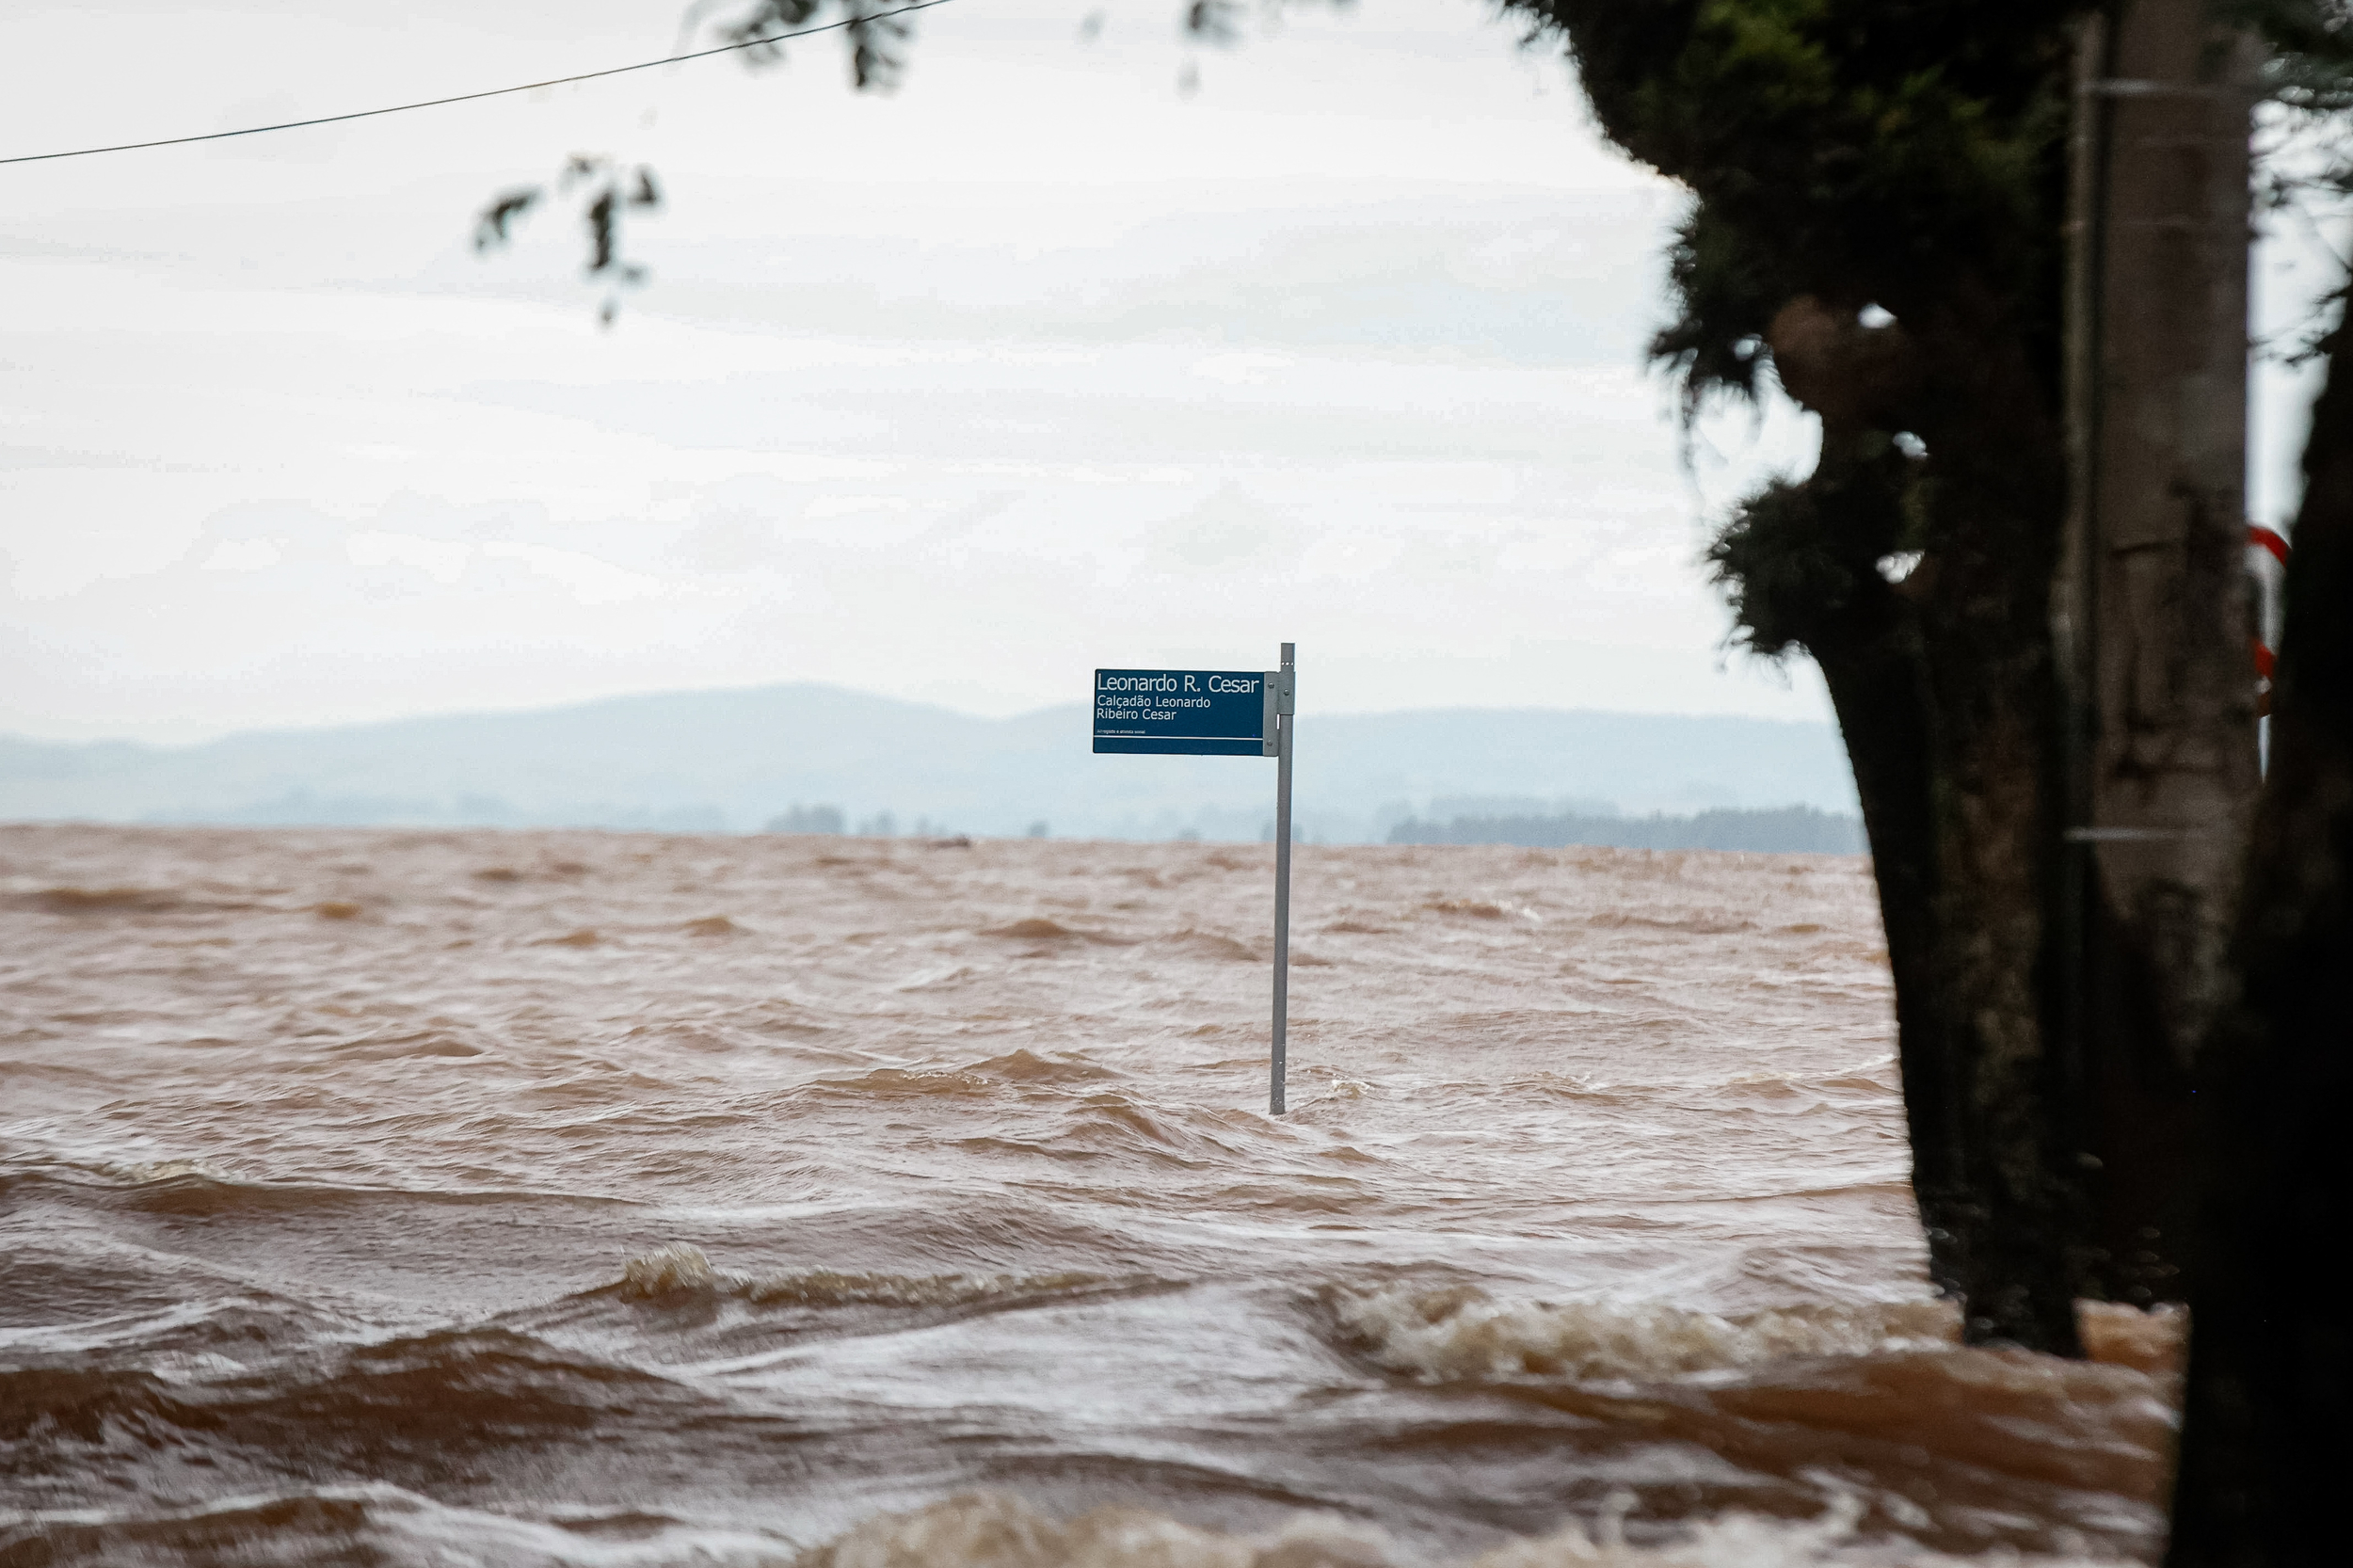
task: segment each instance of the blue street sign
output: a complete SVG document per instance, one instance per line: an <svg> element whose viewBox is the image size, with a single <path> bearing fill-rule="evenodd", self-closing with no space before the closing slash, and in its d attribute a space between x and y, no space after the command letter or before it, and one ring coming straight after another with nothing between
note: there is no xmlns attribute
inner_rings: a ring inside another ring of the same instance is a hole
<svg viewBox="0 0 2353 1568"><path fill-rule="evenodd" d="M1269 718L1274 705L1264 671L1098 669L1095 672L1093 752L1159 755L1274 756L1274 728Z"/></svg>
<svg viewBox="0 0 2353 1568"><path fill-rule="evenodd" d="M1093 750L1098 754L1263 756L1277 759L1274 836L1274 930L1269 1101L1272 1115L1286 1112L1288 994L1292 791L1296 717L1295 644L1281 643L1279 668L1266 672L1100 669L1095 671Z"/></svg>

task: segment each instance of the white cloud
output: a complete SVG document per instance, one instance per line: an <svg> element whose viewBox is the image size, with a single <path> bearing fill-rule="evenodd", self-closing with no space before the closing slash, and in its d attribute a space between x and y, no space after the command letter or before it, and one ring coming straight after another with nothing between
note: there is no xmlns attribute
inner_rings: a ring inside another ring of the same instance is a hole
<svg viewBox="0 0 2353 1568"><path fill-rule="evenodd" d="M908 504L904 497L867 495L822 496L810 499L802 515L812 520L881 512L898 512L907 510Z"/></svg>
<svg viewBox="0 0 2353 1568"><path fill-rule="evenodd" d="M475 549L472 544L438 540L403 533L372 530L354 533L344 542L349 562L361 567L397 566L421 570L439 584L451 584L461 579Z"/></svg>
<svg viewBox="0 0 2353 1568"><path fill-rule="evenodd" d="M592 555L551 546L512 542L493 542L481 547L487 558L516 560L567 590L581 605L604 605L662 595L666 589L658 578L627 570Z"/></svg>
<svg viewBox="0 0 2353 1568"><path fill-rule="evenodd" d="M265 537L219 541L201 565L201 569L245 572L264 569L278 565L282 557L279 541Z"/></svg>
<svg viewBox="0 0 2353 1568"><path fill-rule="evenodd" d="M1240 485L1229 482L1194 506L1154 530L1153 562L1164 569L1196 572L1231 571L1245 565L1261 571L1290 564L1300 552L1304 532L1287 518L1253 499Z"/></svg>
<svg viewBox="0 0 2353 1568"><path fill-rule="evenodd" d="M1267 380L1270 373L1287 368L1292 361L1286 356L1261 353L1239 352L1208 357L1197 361L1192 367L1193 375L1231 385L1257 384Z"/></svg>

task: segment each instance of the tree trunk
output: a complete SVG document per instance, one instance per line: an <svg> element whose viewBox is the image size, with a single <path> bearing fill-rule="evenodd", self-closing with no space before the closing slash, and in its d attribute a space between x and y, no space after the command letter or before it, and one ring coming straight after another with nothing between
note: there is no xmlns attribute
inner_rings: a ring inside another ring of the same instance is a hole
<svg viewBox="0 0 2353 1568"><path fill-rule="evenodd" d="M1941 1008L1963 1149L1962 1182L1947 1222L1971 1342L2006 1341L2058 1354L2077 1354L2073 1261L2081 1225L2080 1192L2068 1142L2069 1081L2054 1045L2052 893L2059 879L2059 687L2048 617L2043 609L2057 568L2065 480L2061 410L2000 304L1962 293L1927 336L1945 372L1927 436L1937 478L1928 496L1930 547L1914 573L1914 602L1931 706L1929 761L1939 881L1933 1004Z"/></svg>
<svg viewBox="0 0 2353 1568"><path fill-rule="evenodd" d="M1795 301L1776 318L1769 342L1784 387L1823 419L1822 458L1812 477L1756 496L1720 539L1713 557L1759 648L1801 644L1823 668L1853 766L1879 886L1896 993L1897 1041L1913 1158L1913 1182L1937 1286L1963 1302L1966 1336L2065 1354L2077 1351L2071 1264L2081 1215L2065 1141L2068 1102L2048 1042L2048 895L2058 872L2057 689L2045 604L2056 565L2065 465L2057 401L2004 305L1982 293L1965 292L1916 326L1871 328L1812 299ZM1916 525L1924 551L1910 576L1891 586L1878 566ZM1928 439L1927 464L1897 456L1887 430L1897 417Z"/></svg>
<svg viewBox="0 0 2353 1568"><path fill-rule="evenodd" d="M2211 1135L2204 1169L2201 1270L2192 1299L2192 1335L2169 1568L2283 1568L2343 1562L2347 1530L2339 1488L2353 1466L2353 1322L2325 1271L2342 1265L2353 1176L2345 1155L2345 1117L2353 1098L2353 1014L2344 996L2353 967L2353 369L2345 328L2331 337L2329 382L2315 406L2304 463L2307 483L2287 574L2285 625L2275 672L2270 764L2248 854L2243 908L2231 955L2242 978L2239 998L2216 1032L2202 1086Z"/></svg>
<svg viewBox="0 0 2353 1568"><path fill-rule="evenodd" d="M2257 788L2254 696L2243 570L2249 152L2253 57L2249 40L2212 23L2206 0L2123 0L2110 24L2090 23L2079 69L2070 342L2071 503L2062 574L2053 606L2068 694L2066 861L2057 891L2059 1043L2076 1106L2070 1136L2091 1199L2079 1267L2088 1291L2134 1302L2181 1298L2193 1259L2191 1085L2195 1059L2227 994L2225 956L2245 836Z"/></svg>
<svg viewBox="0 0 2353 1568"><path fill-rule="evenodd" d="M2016 1243L2032 1236L1997 1234L1985 1170L1984 1137L1971 1108L1971 1042L1946 956L1952 912L1937 813L1935 706L1913 609L1897 594L1883 588L1815 628L1807 646L1824 675L1849 757L1872 856L1895 990L1899 1066L1912 1156L1912 1184L1929 1246L1930 1275L1940 1290L1965 1304L1971 1335L2064 1348L2067 1290L2059 1247L2022 1267ZM2022 1279L2045 1280L2042 1290L2017 1290Z"/></svg>

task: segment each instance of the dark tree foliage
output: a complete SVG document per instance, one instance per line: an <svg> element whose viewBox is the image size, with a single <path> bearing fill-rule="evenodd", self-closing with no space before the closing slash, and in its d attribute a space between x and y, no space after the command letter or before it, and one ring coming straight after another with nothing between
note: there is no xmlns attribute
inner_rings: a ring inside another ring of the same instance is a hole
<svg viewBox="0 0 2353 1568"><path fill-rule="evenodd" d="M2066 492L2060 360L2066 153L2075 8L2006 0L1510 0L1565 41L1606 135L1694 193L1669 263L1678 312L1652 348L1680 377L1689 411L1717 395L1753 396L1767 374L1822 419L1823 456L1809 479L1772 485L1738 509L1710 552L1745 643L1769 655L1801 648L1822 665L1853 760L1887 923L1918 1196L1939 1285L1965 1301L1969 1336L2073 1352L2073 1296L2107 1292L2100 1248L2088 1244L2068 1065L2054 1047L2050 900L2057 881L2059 696L2048 613Z"/></svg>
<svg viewBox="0 0 2353 1568"><path fill-rule="evenodd" d="M830 0L840 21L853 85L859 89L894 89L905 69L905 52L913 35L912 24L891 4L880 4L873 0ZM724 42L745 45L745 63L764 67L784 59L782 38L825 20L829 0L754 0L731 18L716 24L713 33ZM699 3L687 12L687 37L711 10L723 8Z"/></svg>
<svg viewBox="0 0 2353 1568"><path fill-rule="evenodd" d="M2264 38L2271 49L2264 73L2265 97L2286 112L2286 140L2302 142L2296 155L2271 160L2260 172L2260 196L2268 209L2317 217L2314 208L2341 210L2353 193L2353 0L2232 0L2227 10ZM2334 308L2345 298L2345 281L2340 284L2289 343L2288 351L2297 360L2333 354Z"/></svg>
<svg viewBox="0 0 2353 1568"><path fill-rule="evenodd" d="M1696 392L1753 389L1756 344L1783 306L1805 294L1850 312L1874 302L1904 320L1965 286L1995 293L2043 351L2039 368L2056 396L2061 201L2072 8L2010 0L1513 0L1513 7L1561 28L1605 131L1632 155L1689 186L1698 198L1670 263L1682 314L1654 344Z"/></svg>
<svg viewBox="0 0 2353 1568"><path fill-rule="evenodd" d="M2267 97L2293 109L2314 114L2334 114L2353 107L2353 5L2346 0L2233 0L2226 8L2237 20L2258 31L2273 50L2265 73Z"/></svg>

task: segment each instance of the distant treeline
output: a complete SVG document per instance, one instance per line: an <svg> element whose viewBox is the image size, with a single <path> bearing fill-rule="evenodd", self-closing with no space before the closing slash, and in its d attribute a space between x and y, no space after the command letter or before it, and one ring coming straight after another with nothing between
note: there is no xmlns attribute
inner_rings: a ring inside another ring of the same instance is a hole
<svg viewBox="0 0 2353 1568"><path fill-rule="evenodd" d="M1850 815L1828 813L1810 807L1797 806L1768 809L1710 809L1688 816L1655 814L1643 817L1588 814L1456 816L1443 822L1411 818L1398 824L1387 837L1391 844L1501 844L1544 848L1584 846L1659 850L1699 849L1780 853L1861 854L1867 849L1860 819Z"/></svg>
<svg viewBox="0 0 2353 1568"><path fill-rule="evenodd" d="M794 804L784 812L767 821L765 829L768 833L838 835L848 831L847 814L839 807L828 805L808 806Z"/></svg>
<svg viewBox="0 0 2353 1568"><path fill-rule="evenodd" d="M766 822L764 831L773 834L804 835L840 835L854 832L860 837L896 837L900 829L895 814L886 809L857 822L853 829L848 813L839 806L824 804L808 806L796 803ZM911 830L916 837L954 834L954 830L943 823L935 823L929 817L918 816ZM1041 821L1030 824L1026 837L1042 839L1050 836L1048 823Z"/></svg>

